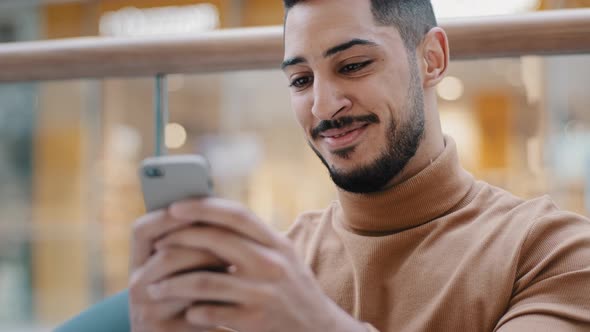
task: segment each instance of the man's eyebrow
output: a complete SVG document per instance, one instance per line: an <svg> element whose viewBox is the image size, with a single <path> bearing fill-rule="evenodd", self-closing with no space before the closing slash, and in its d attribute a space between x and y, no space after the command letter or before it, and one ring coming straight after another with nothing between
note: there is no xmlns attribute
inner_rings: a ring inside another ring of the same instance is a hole
<svg viewBox="0 0 590 332"><path fill-rule="evenodd" d="M327 58L345 50L349 49L354 46L358 45L362 45L377 46L378 44L374 42L368 40L356 38L351 40L333 47L324 52L323 56ZM297 57L290 58L283 61L281 65L281 69L285 69L286 67L295 65L307 62L306 58L299 56L295 56Z"/></svg>
<svg viewBox="0 0 590 332"><path fill-rule="evenodd" d="M285 70L284 69L289 66L297 65L297 64L306 62L308 61L304 58L299 56L297 57L295 57L284 60L281 65L281 69Z"/></svg>
<svg viewBox="0 0 590 332"><path fill-rule="evenodd" d="M354 46L359 45L365 45L376 46L378 45L374 42L368 40L355 38L347 42L340 44L329 49L324 53L324 57L329 57L346 50Z"/></svg>

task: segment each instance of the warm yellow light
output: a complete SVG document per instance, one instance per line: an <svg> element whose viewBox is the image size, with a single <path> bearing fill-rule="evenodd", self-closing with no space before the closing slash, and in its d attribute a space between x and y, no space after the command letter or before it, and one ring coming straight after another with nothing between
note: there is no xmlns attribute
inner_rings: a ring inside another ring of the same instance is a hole
<svg viewBox="0 0 590 332"><path fill-rule="evenodd" d="M183 34L191 34L216 29L219 25L219 12L216 6L209 4L198 4L194 5L161 7L142 9L131 7L126 7L120 10L106 13L100 18L99 29L101 35L112 36L128 36L126 37Z"/></svg>
<svg viewBox="0 0 590 332"><path fill-rule="evenodd" d="M176 149L182 147L186 143L187 135L186 131L184 127L177 123L171 123L167 124L165 132L165 142L167 147L171 149Z"/></svg>
<svg viewBox="0 0 590 332"><path fill-rule="evenodd" d="M439 84L437 88L437 92L440 98L449 101L453 101L457 100L461 98L464 92L464 88L463 84L461 80L455 77L450 76L443 79Z"/></svg>
<svg viewBox="0 0 590 332"><path fill-rule="evenodd" d="M493 1L477 0L473 1L459 0L430 0L437 18L462 17L487 16L492 15L503 15L521 13L534 10L539 7L541 0L497 0Z"/></svg>

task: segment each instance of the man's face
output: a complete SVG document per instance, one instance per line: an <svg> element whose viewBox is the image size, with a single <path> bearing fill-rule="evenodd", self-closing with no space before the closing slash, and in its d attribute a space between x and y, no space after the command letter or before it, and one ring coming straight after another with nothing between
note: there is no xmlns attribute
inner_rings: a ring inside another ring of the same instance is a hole
<svg viewBox="0 0 590 332"><path fill-rule="evenodd" d="M285 26L285 54L284 71L289 81L292 106L312 148L328 168L335 183L344 190L362 193L378 191L386 187L414 155L423 136L424 118L422 83L414 55L409 55L397 30L391 26L378 26L374 21L369 0L308 0L296 5L289 11Z"/></svg>

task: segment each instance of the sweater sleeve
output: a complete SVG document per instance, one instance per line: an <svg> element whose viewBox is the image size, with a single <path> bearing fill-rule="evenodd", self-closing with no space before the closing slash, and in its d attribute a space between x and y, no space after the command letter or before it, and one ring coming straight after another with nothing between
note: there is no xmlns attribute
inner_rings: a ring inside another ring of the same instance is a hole
<svg viewBox="0 0 590 332"><path fill-rule="evenodd" d="M524 331L551 332L555 331L574 332L590 331L590 222L581 216L564 212L557 212L548 216L544 216L533 224L521 248L512 297L507 311L499 321L494 331L499 332L519 332Z"/></svg>

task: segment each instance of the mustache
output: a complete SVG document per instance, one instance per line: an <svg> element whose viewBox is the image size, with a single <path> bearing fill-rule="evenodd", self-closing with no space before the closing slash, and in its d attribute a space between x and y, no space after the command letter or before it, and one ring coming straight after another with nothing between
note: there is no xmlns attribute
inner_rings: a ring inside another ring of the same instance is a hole
<svg viewBox="0 0 590 332"><path fill-rule="evenodd" d="M353 124L354 123L360 123L375 124L380 123L379 118L373 114L368 115L352 117L354 116L345 116L332 120L322 120L316 127L311 130L311 135L312 139L316 139L322 132L332 129L337 129L344 128Z"/></svg>

